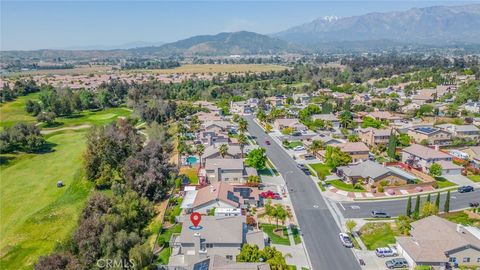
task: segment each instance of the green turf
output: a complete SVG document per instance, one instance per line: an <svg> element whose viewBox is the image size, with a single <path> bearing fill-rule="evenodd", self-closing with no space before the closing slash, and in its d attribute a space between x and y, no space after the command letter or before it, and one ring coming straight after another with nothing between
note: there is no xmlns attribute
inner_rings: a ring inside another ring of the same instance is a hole
<svg viewBox="0 0 480 270"><path fill-rule="evenodd" d="M451 182L446 179L442 177L435 177L439 189L448 187L455 186L456 184Z"/></svg>
<svg viewBox="0 0 480 270"><path fill-rule="evenodd" d="M474 219L470 218L469 217L464 211L459 211L457 212L451 212L447 214L446 213L443 217L450 221L455 223L460 224L467 226L474 226L480 224L480 222L478 219Z"/></svg>
<svg viewBox="0 0 480 270"><path fill-rule="evenodd" d="M91 184L84 180L81 170L81 157L85 147L85 132L65 132L49 136L47 141L52 144L52 151L41 154L19 154L1 167L0 196L2 203L0 204L1 214L0 236L1 240L1 264L3 269L31 269L38 256L51 252L55 244L62 241L71 234L75 227L80 213L91 188ZM66 186L62 188L57 188L55 183L61 179Z"/></svg>
<svg viewBox="0 0 480 270"><path fill-rule="evenodd" d="M346 183L341 180L337 179L338 180L333 180L327 181L325 182L331 184L332 186L340 190L346 191L349 192L365 192L365 190L363 189L358 189L353 187L352 184Z"/></svg>
<svg viewBox="0 0 480 270"><path fill-rule="evenodd" d="M331 174L331 168L325 164L321 163L317 163L313 164L309 164L310 167L314 170L316 175L321 174L325 176L327 176Z"/></svg>
<svg viewBox="0 0 480 270"><path fill-rule="evenodd" d="M396 243L395 238L396 234L392 229L389 223L378 222L376 223L368 223L363 226L359 231L360 237L363 242L368 250L373 250L379 247L383 247Z"/></svg>
<svg viewBox="0 0 480 270"><path fill-rule="evenodd" d="M273 232L277 228L275 224L261 224L261 229L267 234L270 239L272 244L286 245L290 245L290 241L287 235L286 231L286 227L278 225L278 229L282 229L283 233L284 236L282 237L278 235Z"/></svg>
<svg viewBox="0 0 480 270"><path fill-rule="evenodd" d="M12 126L18 122L22 121L23 122L35 122L36 118L26 113L25 109L25 105L27 100L37 100L40 93L34 93L27 96L22 96L11 102L8 102L0 105L0 114L1 116L0 127L7 127Z"/></svg>
<svg viewBox="0 0 480 270"><path fill-rule="evenodd" d="M480 175L469 175L467 176L471 181L476 182L480 182Z"/></svg>
<svg viewBox="0 0 480 270"><path fill-rule="evenodd" d="M303 143L300 141L292 141L288 144L287 148L292 149L295 147L299 146L303 146Z"/></svg>
<svg viewBox="0 0 480 270"><path fill-rule="evenodd" d="M165 247L158 255L157 263L161 264L162 265L167 265L169 263L169 259L171 255L171 248L169 247Z"/></svg>

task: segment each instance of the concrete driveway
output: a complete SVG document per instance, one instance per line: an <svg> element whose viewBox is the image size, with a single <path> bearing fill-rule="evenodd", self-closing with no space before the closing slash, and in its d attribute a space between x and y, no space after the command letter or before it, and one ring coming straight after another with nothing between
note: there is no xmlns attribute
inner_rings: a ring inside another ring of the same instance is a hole
<svg viewBox="0 0 480 270"><path fill-rule="evenodd" d="M456 184L460 186L468 185L473 186L478 186L478 184L472 181L468 178L462 175L443 175L441 176L447 179L447 180Z"/></svg>

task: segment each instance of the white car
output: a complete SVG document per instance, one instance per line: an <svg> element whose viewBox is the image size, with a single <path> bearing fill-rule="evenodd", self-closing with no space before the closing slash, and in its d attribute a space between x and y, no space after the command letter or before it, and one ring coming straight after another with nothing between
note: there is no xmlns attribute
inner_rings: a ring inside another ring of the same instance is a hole
<svg viewBox="0 0 480 270"><path fill-rule="evenodd" d="M297 146L292 149L295 151L302 151L306 149L302 146Z"/></svg>
<svg viewBox="0 0 480 270"><path fill-rule="evenodd" d="M343 233L339 233L339 236L341 241L343 245L344 246L348 248L352 248L353 246L353 244L350 238L347 234Z"/></svg>
<svg viewBox="0 0 480 270"><path fill-rule="evenodd" d="M393 247L384 247L380 248L377 248L375 251L376 255L379 257L390 257L397 256L398 254L397 250Z"/></svg>

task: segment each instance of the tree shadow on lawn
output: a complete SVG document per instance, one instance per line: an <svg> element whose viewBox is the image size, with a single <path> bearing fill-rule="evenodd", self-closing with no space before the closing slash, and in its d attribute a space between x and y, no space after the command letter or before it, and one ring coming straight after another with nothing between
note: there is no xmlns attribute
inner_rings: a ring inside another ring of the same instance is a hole
<svg viewBox="0 0 480 270"><path fill-rule="evenodd" d="M14 160L15 160L16 157L14 156L6 156L0 155L0 166L8 165L9 164Z"/></svg>
<svg viewBox="0 0 480 270"><path fill-rule="evenodd" d="M32 153L37 154L43 154L50 153L55 151L55 149L54 149L58 144L50 142L46 142L45 144L38 149L32 152Z"/></svg>

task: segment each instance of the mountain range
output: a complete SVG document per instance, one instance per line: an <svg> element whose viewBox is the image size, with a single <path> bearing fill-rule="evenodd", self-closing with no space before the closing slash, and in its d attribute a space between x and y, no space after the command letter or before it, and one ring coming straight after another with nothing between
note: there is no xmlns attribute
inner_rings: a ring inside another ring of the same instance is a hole
<svg viewBox="0 0 480 270"><path fill-rule="evenodd" d="M417 45L422 46L480 46L480 3L462 6L438 6L423 8L415 8L404 11L381 13L371 13L363 15L340 18L332 16L319 18L313 21L280 32L267 35L244 31L229 33L220 33L216 35L201 35L158 46L128 48L115 48L115 50L40 50L28 52L11 51L1 53L5 56L16 56L28 53L36 57L48 56L58 54L63 56L78 55L85 57L91 55L97 58L103 54L106 57L153 57L176 56L207 56L238 55L273 54L322 50L342 50L374 48L379 49L391 46Z"/></svg>

